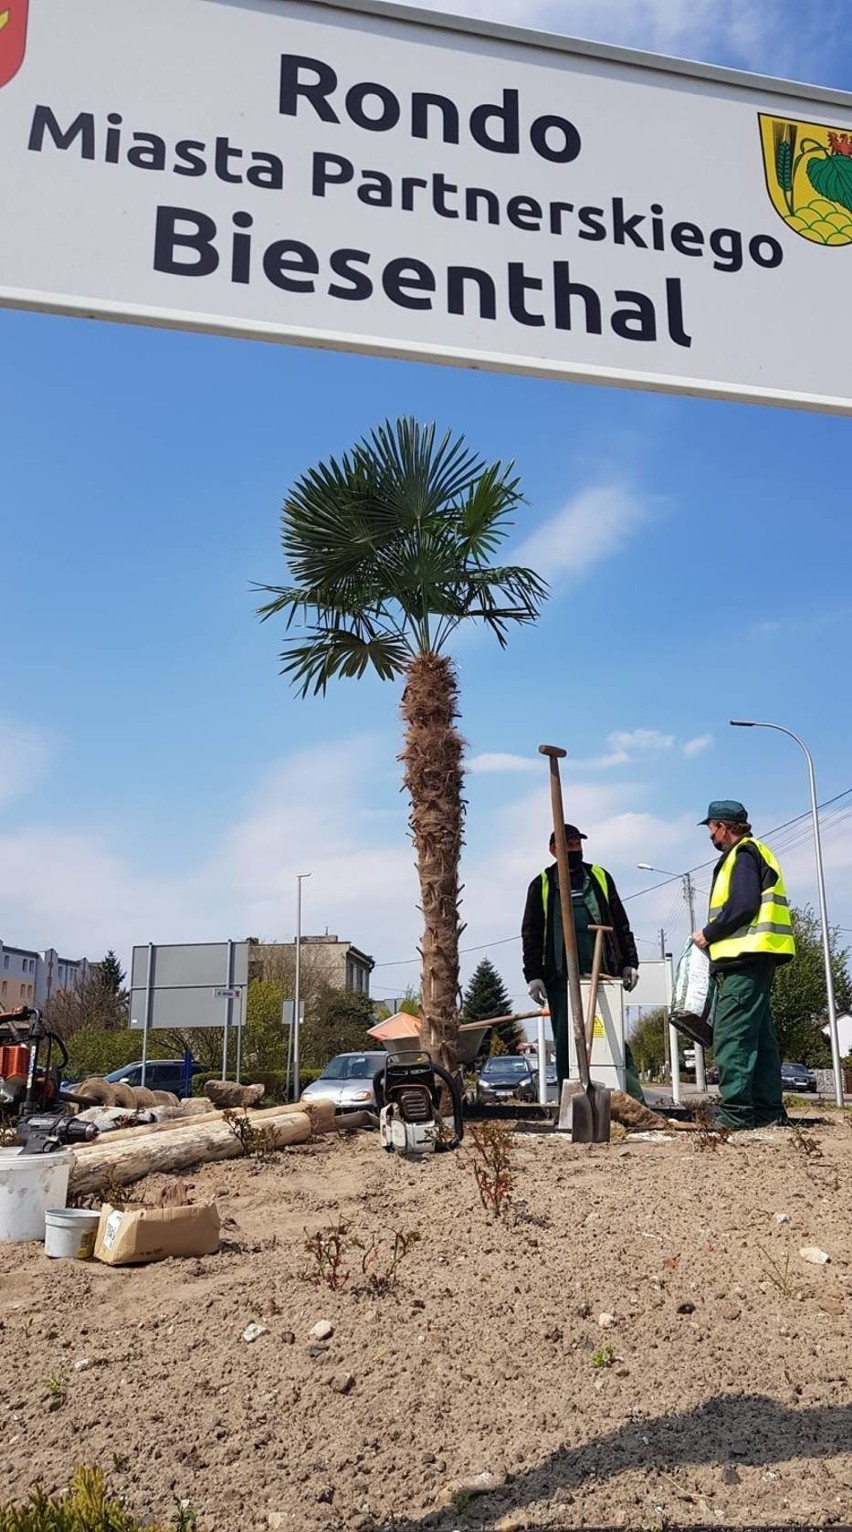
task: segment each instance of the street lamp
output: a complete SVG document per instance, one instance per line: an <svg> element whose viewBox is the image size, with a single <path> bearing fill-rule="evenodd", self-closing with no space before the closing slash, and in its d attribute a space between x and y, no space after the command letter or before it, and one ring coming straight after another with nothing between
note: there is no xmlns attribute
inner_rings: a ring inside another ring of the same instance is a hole
<svg viewBox="0 0 852 1532"><path fill-rule="evenodd" d="M638 863L637 868L641 870L658 873L668 877L681 879L684 898L688 910L691 934L696 928L696 922L693 886L690 871L676 874L647 863ZM701 1092L706 1092L706 1081L704 1051L703 1046L695 1042L695 1059L696 1089Z"/></svg>
<svg viewBox="0 0 852 1532"><path fill-rule="evenodd" d="M301 941L301 905L302 881L311 876L311 873L296 874L296 925L295 958L294 1007L292 1027L293 1050L294 1102L299 1100L299 1043L300 1001L301 976L300 969Z"/></svg>
<svg viewBox="0 0 852 1532"><path fill-rule="evenodd" d="M751 728L755 727L771 729L785 734L797 743L806 757L808 772L821 925L830 1039L837 1106L843 1108L843 1079L841 1069L834 985L832 969L821 841L814 764L811 752L801 738L791 730L775 723L740 720L729 720L732 727Z"/></svg>

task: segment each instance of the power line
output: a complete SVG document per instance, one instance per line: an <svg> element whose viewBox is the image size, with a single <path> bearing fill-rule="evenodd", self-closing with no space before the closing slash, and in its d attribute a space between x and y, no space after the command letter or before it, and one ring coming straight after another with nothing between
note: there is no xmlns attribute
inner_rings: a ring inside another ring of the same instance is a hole
<svg viewBox="0 0 852 1532"><path fill-rule="evenodd" d="M836 829L852 815L852 803L820 820L823 832ZM648 887L625 896L622 902L626 903L682 880L683 874L676 874ZM459 949L459 955L485 950L498 946L519 942L521 938L520 934ZM761 834L774 839L785 830L810 820L811 816L809 811L792 818ZM806 827L802 832L796 831L789 841L783 836L778 848L786 851L807 840L808 833ZM400 966L409 966L420 962L420 955L408 958L375 964L376 969ZM852 795L851 787L818 805L818 813ZM687 870L692 874L713 867L717 859L714 857ZM673 923L680 900L679 894L673 904L668 924ZM648 939L636 938L647 945L658 945ZM852 933L852 928L839 928L845 931Z"/></svg>

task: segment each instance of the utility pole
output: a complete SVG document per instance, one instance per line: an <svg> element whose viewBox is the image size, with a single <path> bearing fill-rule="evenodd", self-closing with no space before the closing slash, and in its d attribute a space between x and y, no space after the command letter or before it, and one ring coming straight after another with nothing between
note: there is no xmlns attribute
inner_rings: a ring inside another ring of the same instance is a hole
<svg viewBox="0 0 852 1532"><path fill-rule="evenodd" d="M295 962L294 1009L292 1028L293 1050L293 1085L294 1091L293 1100L298 1102L299 1096L300 1034L301 974L300 962L301 954L301 904L302 880L312 875L309 873L297 874Z"/></svg>
<svg viewBox="0 0 852 1532"><path fill-rule="evenodd" d="M683 874L683 893L689 916L689 926L690 934L697 929L695 909L694 890L691 875L688 871ZM706 1079L704 1049L702 1045L695 1042L695 1062L696 1088L698 1092L702 1093L706 1092Z"/></svg>
<svg viewBox="0 0 852 1532"><path fill-rule="evenodd" d="M663 1024L664 1058L665 1072L671 1083L671 1069L669 1027L668 1017L666 1016ZM666 964L666 932L661 927L659 932L662 963Z"/></svg>

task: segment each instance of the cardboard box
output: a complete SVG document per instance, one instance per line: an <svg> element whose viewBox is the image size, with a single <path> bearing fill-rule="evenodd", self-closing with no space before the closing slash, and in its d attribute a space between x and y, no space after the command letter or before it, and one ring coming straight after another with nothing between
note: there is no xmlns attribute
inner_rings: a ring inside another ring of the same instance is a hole
<svg viewBox="0 0 852 1532"><path fill-rule="evenodd" d="M110 1265L140 1264L175 1257L201 1256L218 1252L220 1221L216 1203L157 1208L153 1207L133 1206L117 1209L108 1204L102 1205L94 1252L95 1258Z"/></svg>

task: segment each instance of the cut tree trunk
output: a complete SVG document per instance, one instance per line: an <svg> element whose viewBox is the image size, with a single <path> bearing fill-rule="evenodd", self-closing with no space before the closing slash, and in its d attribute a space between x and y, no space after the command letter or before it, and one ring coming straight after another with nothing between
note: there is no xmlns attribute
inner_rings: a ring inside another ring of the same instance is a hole
<svg viewBox="0 0 852 1532"><path fill-rule="evenodd" d="M459 965L458 945L462 927L459 917L459 869L464 823L463 774L463 741L454 724L458 714L458 688L454 665L448 657L428 653L419 655L408 665L401 707L405 728L404 748L400 759L404 762L404 781L411 803L409 823L415 849L423 918L421 954L421 1039L436 1063L452 1071L457 1062Z"/></svg>
<svg viewBox="0 0 852 1532"><path fill-rule="evenodd" d="M122 1139L116 1134L107 1135L101 1142L75 1156L69 1180L69 1192L73 1195L86 1195L100 1192L105 1186L130 1184L150 1174L179 1172L204 1163L238 1157L245 1151L229 1124L222 1121L201 1124L197 1119L193 1124L167 1131ZM271 1147L282 1148L289 1144L310 1140L312 1132L310 1116L305 1112L281 1109L262 1123Z"/></svg>

